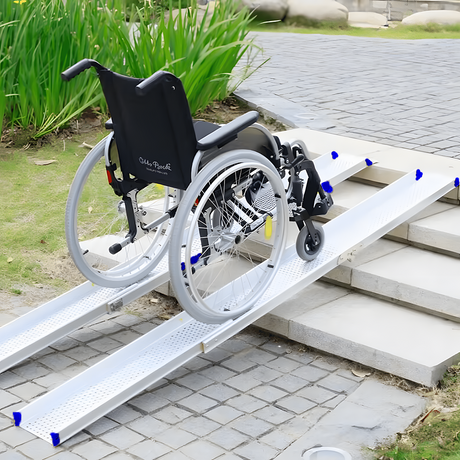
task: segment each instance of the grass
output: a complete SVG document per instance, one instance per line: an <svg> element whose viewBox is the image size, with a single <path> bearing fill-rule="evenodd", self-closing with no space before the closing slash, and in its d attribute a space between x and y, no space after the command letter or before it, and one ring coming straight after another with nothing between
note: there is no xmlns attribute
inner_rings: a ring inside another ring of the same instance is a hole
<svg viewBox="0 0 460 460"><path fill-rule="evenodd" d="M435 24L429 24L425 26L410 26L400 25L396 27L392 27L376 29L362 28L332 24L319 23L312 27L306 28L293 25L287 25L278 21L278 23L264 24L253 23L250 28L255 31L270 32L283 32L309 34L338 35L344 35L362 37L380 38L409 40L418 39L460 39L460 24L449 26L442 26Z"/></svg>
<svg viewBox="0 0 460 460"><path fill-rule="evenodd" d="M433 409L426 414L412 427L395 442L390 445L381 447L376 453L376 458L383 460L460 460L460 365L454 365L449 368L436 389L432 393L436 398L435 403L438 408L444 407L444 411Z"/></svg>
<svg viewBox="0 0 460 460"><path fill-rule="evenodd" d="M94 143L107 133L101 132L96 134L77 136L74 140L55 139L53 143L38 149L6 148L0 146L0 186L2 190L2 207L0 223L0 231L3 243L0 248L0 289L18 294L16 285L25 284L48 283L52 285L63 284L61 280L48 277L42 266L51 258L57 258L66 252L66 246L64 230L64 219L65 205L70 185L77 169L88 150L80 146L82 141ZM45 166L35 165L35 160L56 160ZM105 182L100 186L106 186Z"/></svg>

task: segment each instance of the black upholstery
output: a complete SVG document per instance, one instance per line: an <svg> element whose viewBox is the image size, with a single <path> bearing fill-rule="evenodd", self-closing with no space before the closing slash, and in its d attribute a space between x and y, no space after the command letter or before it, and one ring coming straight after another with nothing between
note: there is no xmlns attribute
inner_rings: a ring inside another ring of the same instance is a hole
<svg viewBox="0 0 460 460"><path fill-rule="evenodd" d="M197 139L186 96L181 81L172 74L165 72L157 72L153 83L145 95L139 96L136 92L136 86L144 80L120 75L109 70L98 70L99 76L112 118L112 124L119 153L122 171L126 179L128 174L147 182L160 184L186 190L191 180L191 165L197 149Z"/></svg>

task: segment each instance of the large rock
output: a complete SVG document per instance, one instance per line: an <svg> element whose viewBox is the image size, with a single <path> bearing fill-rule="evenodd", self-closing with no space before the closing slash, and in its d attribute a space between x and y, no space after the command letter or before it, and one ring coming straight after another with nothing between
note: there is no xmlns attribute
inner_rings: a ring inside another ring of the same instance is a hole
<svg viewBox="0 0 460 460"><path fill-rule="evenodd" d="M425 25L429 23L436 23L442 25L450 25L460 23L460 12L456 11L448 10L433 10L429 11L419 12L402 19L402 24L409 25Z"/></svg>
<svg viewBox="0 0 460 460"><path fill-rule="evenodd" d="M334 0L288 0L288 9L286 19L290 22L294 22L298 24L309 24L313 22L329 21L332 22L346 22L348 18L348 10L345 6Z"/></svg>
<svg viewBox="0 0 460 460"><path fill-rule="evenodd" d="M258 21L283 20L285 17L288 7L287 0L243 0L241 5L247 6L256 16Z"/></svg>
<svg viewBox="0 0 460 460"><path fill-rule="evenodd" d="M388 22L386 17L384 15L373 12L349 12L348 17L348 24L355 27L370 28L378 28L388 26Z"/></svg>

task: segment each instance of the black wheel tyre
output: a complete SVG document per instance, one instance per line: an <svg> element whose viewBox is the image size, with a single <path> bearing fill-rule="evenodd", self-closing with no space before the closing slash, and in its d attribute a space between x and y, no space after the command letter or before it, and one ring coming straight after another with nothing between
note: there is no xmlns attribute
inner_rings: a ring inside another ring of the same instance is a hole
<svg viewBox="0 0 460 460"><path fill-rule="evenodd" d="M296 241L296 249L298 256L302 259L306 261L311 261L315 259L319 254L324 244L325 237L323 229L317 224L313 222L313 226L315 227L317 243L315 244L314 238L309 234L307 226L304 226L301 231L300 231Z"/></svg>

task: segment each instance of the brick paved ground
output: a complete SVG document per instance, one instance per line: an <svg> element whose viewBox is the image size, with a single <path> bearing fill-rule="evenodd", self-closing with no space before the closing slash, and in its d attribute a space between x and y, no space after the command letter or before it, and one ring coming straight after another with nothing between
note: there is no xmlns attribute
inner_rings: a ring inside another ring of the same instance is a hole
<svg viewBox="0 0 460 460"><path fill-rule="evenodd" d="M272 58L238 88L237 94L250 90L260 96L277 96L298 105L298 110L303 112L307 127L308 118L312 118L312 129L325 129L331 133L451 157L460 157L460 118L457 113L460 102L460 79L458 75L458 65L460 61L460 47L457 40L394 40L341 36L259 33L255 42L264 48L264 54L257 59L259 63L268 57Z"/></svg>
<svg viewBox="0 0 460 460"><path fill-rule="evenodd" d="M96 422L57 448L19 428L11 426L11 413L94 364L160 323L158 318L117 313L114 317L103 318L57 342L19 365L0 375L0 460L32 459L75 460L80 459L95 460L156 459L173 460L244 459L269 460L274 458L359 387L362 379L352 374L347 363L334 358L306 351L301 345L282 340L251 328L239 334L208 354L196 358Z"/></svg>

